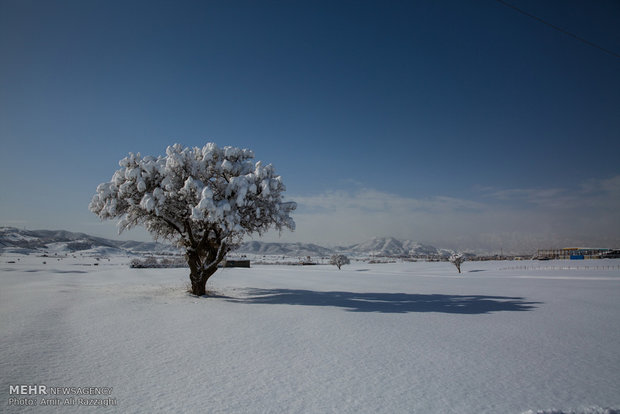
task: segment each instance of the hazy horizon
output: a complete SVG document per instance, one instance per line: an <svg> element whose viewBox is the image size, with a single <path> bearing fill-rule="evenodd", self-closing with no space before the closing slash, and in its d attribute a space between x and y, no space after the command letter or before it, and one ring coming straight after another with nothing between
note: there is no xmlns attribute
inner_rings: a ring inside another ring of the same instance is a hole
<svg viewBox="0 0 620 414"><path fill-rule="evenodd" d="M489 248L479 247L457 247L440 244L430 243L410 239L391 236L377 236L366 239L348 243L338 243L304 242L296 240L282 240L282 238L264 237L251 237L247 236L243 241L248 243L251 242L260 242L268 244L283 245L290 244L315 245L322 248L335 249L347 249L356 246L376 242L388 242L391 240L396 240L400 243L414 242L420 245L433 247L439 250L457 251L479 255L491 255L495 254L510 255L534 255L538 249L559 249L568 247L573 248L577 247L582 248L609 248L613 249L619 247L616 245L597 246L575 245L565 244L563 245L553 244L535 248L531 246L519 247L511 248L508 244L506 248L504 242L497 245L489 245ZM53 228L41 228L31 229L23 227L7 226L2 226L1 228L13 228L19 231L23 231L35 233L40 232L68 232L78 234L83 234L90 237L98 237L113 241L121 241L148 242L146 243L155 242L165 244L171 244L171 240L155 240L141 228L136 231L129 231L127 235L123 233L124 237L100 235L81 232L73 232L67 229Z"/></svg>

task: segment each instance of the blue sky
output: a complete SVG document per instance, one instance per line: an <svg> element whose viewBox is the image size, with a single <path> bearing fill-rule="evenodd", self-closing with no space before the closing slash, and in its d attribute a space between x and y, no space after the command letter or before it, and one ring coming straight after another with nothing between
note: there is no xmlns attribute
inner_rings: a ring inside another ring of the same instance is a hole
<svg viewBox="0 0 620 414"><path fill-rule="evenodd" d="M117 233L113 222L102 223L86 208L98 184L111 178L119 160L131 152L160 156L171 143L202 146L206 142L252 148L258 159L273 164L287 186L287 197L298 202L297 230L279 240L342 244L357 242L376 236L396 236L453 248L530 250L540 247L575 245L620 246L620 59L578 41L493 0L347 1L53 1L0 0L0 174L0 224L31 228L61 228L112 237ZM607 49L620 53L620 4L616 1L549 1L511 0L512 4ZM147 238L139 231L126 234L123 238Z"/></svg>

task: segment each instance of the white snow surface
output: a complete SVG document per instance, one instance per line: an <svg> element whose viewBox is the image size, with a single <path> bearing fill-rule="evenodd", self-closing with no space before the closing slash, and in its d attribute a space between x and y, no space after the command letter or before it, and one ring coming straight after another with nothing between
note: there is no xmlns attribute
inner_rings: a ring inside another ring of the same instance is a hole
<svg viewBox="0 0 620 414"><path fill-rule="evenodd" d="M43 258L32 255L0 255L0 332L2 340L0 351L0 411L9 413L104 412L135 413L172 412L207 413L494 413L615 414L620 410L620 260L581 261L580 268L569 268L570 262L545 262L543 268L536 262L465 262L461 276L450 262L374 264L355 262L339 270L333 266L257 266L247 269L220 269L208 283L216 296L194 297L186 293L187 269L129 269L127 257L96 261L92 258ZM45 395L9 395L10 386L24 384L51 387L112 387L110 395L67 397L112 398L115 405L94 408L82 406L41 406L41 399L67 396ZM7 404L11 397L36 399L37 407L19 407Z"/></svg>

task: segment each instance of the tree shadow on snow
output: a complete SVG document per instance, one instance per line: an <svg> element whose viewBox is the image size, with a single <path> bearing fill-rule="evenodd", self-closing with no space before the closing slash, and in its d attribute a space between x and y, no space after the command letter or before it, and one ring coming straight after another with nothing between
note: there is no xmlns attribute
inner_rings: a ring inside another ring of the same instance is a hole
<svg viewBox="0 0 620 414"><path fill-rule="evenodd" d="M229 298L228 301L256 304L280 304L310 306L325 306L338 307L353 312L405 313L414 312L431 312L461 314L483 314L502 311L528 311L536 308L541 302L534 302L526 301L521 297L513 297L469 295L416 294L394 293L369 293L339 292L333 291L327 292L304 290L278 289L248 289L248 297L236 298Z"/></svg>

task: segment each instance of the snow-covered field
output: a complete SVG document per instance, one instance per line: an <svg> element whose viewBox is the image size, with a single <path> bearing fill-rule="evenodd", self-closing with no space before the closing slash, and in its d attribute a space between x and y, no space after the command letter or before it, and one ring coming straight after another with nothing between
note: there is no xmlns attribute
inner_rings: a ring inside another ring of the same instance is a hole
<svg viewBox="0 0 620 414"><path fill-rule="evenodd" d="M1 412L93 412L151 413L156 412L224 413L618 413L620 403L620 261L546 262L465 262L461 276L450 263L350 264L339 271L333 266L255 266L249 269L220 269L208 283L218 296L200 299L186 294L187 269L128 269L128 259L52 258L18 255L0 256L0 332ZM36 385L48 394L16 395L16 385ZM87 401L109 405L95 408L81 405ZM35 407L17 406L29 402L38 403ZM41 406L45 400L59 405Z"/></svg>

